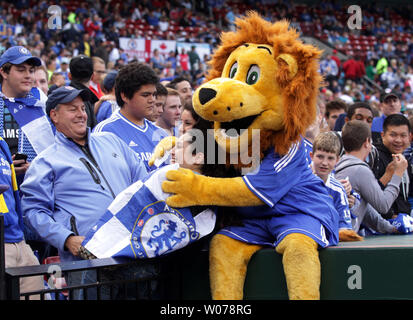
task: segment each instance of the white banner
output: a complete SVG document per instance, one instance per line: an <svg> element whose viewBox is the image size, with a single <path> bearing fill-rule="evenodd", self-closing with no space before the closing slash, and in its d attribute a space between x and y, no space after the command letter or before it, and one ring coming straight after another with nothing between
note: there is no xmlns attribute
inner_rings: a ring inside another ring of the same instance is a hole
<svg viewBox="0 0 413 320"><path fill-rule="evenodd" d="M128 57L129 61L136 57L139 61L144 62L148 62L154 50L157 49L166 59L168 56L170 51L178 51L178 55L181 51L183 47L187 53L190 51L192 46L195 46L195 49L199 56L202 62L204 59L204 55L211 55L211 49L208 43L197 43L181 42L177 42L173 40L152 40L141 38L133 38L121 37L119 40L120 47L124 50Z"/></svg>
<svg viewBox="0 0 413 320"><path fill-rule="evenodd" d="M166 59L168 56L170 51L171 51L175 52L176 48L176 44L177 42L173 40L151 40L151 57L153 52L156 49L158 49L159 53L165 57Z"/></svg>
<svg viewBox="0 0 413 320"><path fill-rule="evenodd" d="M128 61L129 61L135 58L139 61L144 62L147 57L146 58L145 52L146 40L143 38L134 38L120 37L119 42L120 48L124 50L128 57Z"/></svg>

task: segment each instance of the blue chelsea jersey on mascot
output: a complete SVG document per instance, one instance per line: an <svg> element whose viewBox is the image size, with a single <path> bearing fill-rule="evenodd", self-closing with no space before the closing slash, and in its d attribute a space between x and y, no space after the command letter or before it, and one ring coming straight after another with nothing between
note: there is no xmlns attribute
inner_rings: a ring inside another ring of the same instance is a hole
<svg viewBox="0 0 413 320"><path fill-rule="evenodd" d="M231 237L249 243L276 246L288 233L303 233L311 237L322 247L338 244L338 226L339 216L326 187L321 179L312 173L307 157L308 151L302 139L299 143L293 144L286 155L282 156L275 152L273 148L267 151L259 167L253 172L242 177L250 190L266 204L259 207L246 207L237 209L240 215L244 217L244 227L227 227L219 232ZM255 230L262 229L261 233Z"/></svg>

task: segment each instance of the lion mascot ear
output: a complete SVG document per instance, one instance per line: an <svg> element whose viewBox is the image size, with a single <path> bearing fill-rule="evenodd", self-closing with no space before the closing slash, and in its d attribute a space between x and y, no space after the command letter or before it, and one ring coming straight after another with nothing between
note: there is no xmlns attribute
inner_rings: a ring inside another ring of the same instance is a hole
<svg viewBox="0 0 413 320"><path fill-rule="evenodd" d="M277 65L278 65L276 78L278 83L281 85L293 79L297 73L298 69L297 62L295 58L292 55L288 54L280 54L275 60L277 61Z"/></svg>

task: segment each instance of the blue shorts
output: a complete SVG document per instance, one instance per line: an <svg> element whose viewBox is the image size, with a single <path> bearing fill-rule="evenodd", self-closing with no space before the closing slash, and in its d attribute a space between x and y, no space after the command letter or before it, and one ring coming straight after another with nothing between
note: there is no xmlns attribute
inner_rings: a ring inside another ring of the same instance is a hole
<svg viewBox="0 0 413 320"><path fill-rule="evenodd" d="M226 227L218 232L234 239L253 244L276 247L283 239L287 235L293 233L300 233L308 236L318 243L321 248L329 246L328 236L325 230L326 230L319 220L307 214L298 213L296 214L278 215L273 217L252 219L250 218L241 220L244 226L234 226Z"/></svg>

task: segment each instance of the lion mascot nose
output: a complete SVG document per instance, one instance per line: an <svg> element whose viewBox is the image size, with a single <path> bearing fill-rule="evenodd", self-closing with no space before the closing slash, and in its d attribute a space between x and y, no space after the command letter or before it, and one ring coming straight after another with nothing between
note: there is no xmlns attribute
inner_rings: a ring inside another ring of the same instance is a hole
<svg viewBox="0 0 413 320"><path fill-rule="evenodd" d="M202 105L206 104L208 102L215 97L217 93L214 89L208 88L201 88L201 90L199 92L199 100Z"/></svg>

